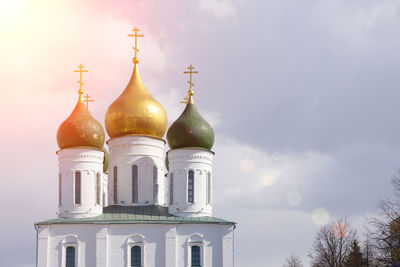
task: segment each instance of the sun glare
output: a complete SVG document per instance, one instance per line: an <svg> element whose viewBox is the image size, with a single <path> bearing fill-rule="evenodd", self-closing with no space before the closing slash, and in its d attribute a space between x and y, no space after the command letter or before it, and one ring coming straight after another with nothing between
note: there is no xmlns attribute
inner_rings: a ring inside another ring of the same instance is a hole
<svg viewBox="0 0 400 267"><path fill-rule="evenodd" d="M5 8L15 5L16 2L17 4L17 1L13 0L0 0L0 8L3 8L1 9Z"/></svg>

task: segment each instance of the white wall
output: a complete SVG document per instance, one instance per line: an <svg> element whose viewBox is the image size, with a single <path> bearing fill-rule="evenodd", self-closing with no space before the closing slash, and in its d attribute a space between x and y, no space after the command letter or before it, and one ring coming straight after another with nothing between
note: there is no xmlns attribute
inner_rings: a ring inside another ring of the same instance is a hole
<svg viewBox="0 0 400 267"><path fill-rule="evenodd" d="M59 165L59 175L61 175L61 193L61 202L59 207L58 217L72 217L76 218L81 217L87 217L96 216L102 213L102 194L100 194L100 204L96 203L97 186L96 188L98 174L100 177L100 192L103 192L103 182L106 178L103 172L103 162L104 152L99 150L88 148L69 148L58 151ZM75 204L75 174L77 171L81 173L81 204Z"/></svg>
<svg viewBox="0 0 400 267"><path fill-rule="evenodd" d="M104 267L127 266L127 240L133 235L137 234L144 237L144 248L145 262L144 267L177 267L188 266L191 244L199 244L202 248L204 259L202 259L204 267L233 267L233 248L232 244L225 241L233 236L233 225L205 224L132 224L128 225L122 224L101 225L87 224L73 224L69 225L63 224L61 225L43 225L38 228L38 267L63 267L63 250L67 246L64 242L73 240L76 236L79 261L77 267Z"/></svg>
<svg viewBox="0 0 400 267"><path fill-rule="evenodd" d="M212 182L213 178L212 173L212 164L214 153L207 150L187 148L181 148L168 151L169 168L168 179L169 185L170 187L171 176L173 173L173 203L168 202L169 204L169 213L179 216L185 217L208 216L212 216ZM194 170L194 203L188 203L188 174L189 170ZM207 191L210 190L211 202L207 203ZM210 184L208 187L208 173L210 173Z"/></svg>
<svg viewBox="0 0 400 267"><path fill-rule="evenodd" d="M108 205L116 204L121 205L152 205L150 204L166 205L165 186L165 162L164 149L165 143L163 140L144 136L123 136L125 137L114 138L108 141L110 156L110 161L108 173ZM138 165L138 182L139 190L138 203L132 204L132 165ZM153 200L153 167L156 166L158 171L157 181L158 185L158 196L155 202ZM118 202L114 203L114 167L117 166L117 174L118 178L117 188Z"/></svg>

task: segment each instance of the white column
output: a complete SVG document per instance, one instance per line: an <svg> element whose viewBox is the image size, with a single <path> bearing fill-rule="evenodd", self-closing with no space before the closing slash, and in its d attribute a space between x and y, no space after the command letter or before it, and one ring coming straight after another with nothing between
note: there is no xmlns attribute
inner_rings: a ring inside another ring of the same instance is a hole
<svg viewBox="0 0 400 267"><path fill-rule="evenodd" d="M211 194L212 190L212 164L214 153L210 151L202 149L186 148L181 148L168 151L169 168L168 179L171 185L171 178L173 175L172 190L173 195L172 202L169 206L169 213L179 216L186 217L211 216L212 212ZM193 180L193 202L189 198L190 188L189 181L189 172L193 172L194 175Z"/></svg>
<svg viewBox="0 0 400 267"><path fill-rule="evenodd" d="M49 245L49 226L36 226L37 228L37 267L49 267L48 265Z"/></svg>
<svg viewBox="0 0 400 267"><path fill-rule="evenodd" d="M234 265L234 227L236 226L230 226L230 227L226 229L225 228L223 232L222 247L222 267L233 267Z"/></svg>
<svg viewBox="0 0 400 267"><path fill-rule="evenodd" d="M107 252L108 254L107 247L107 237L108 233L106 225L105 227L100 230L96 235L96 267L107 267Z"/></svg>
<svg viewBox="0 0 400 267"><path fill-rule="evenodd" d="M69 148L60 150L57 154L59 159L59 192L60 196L59 211L58 217L70 217L74 218L89 217L100 215L102 212L102 180L104 179L103 174L103 162L104 152L93 148L86 147L84 148ZM100 202L97 198L98 190L100 190ZM80 190L80 197L76 198ZM78 175L80 178L76 179Z"/></svg>
<svg viewBox="0 0 400 267"><path fill-rule="evenodd" d="M165 144L165 140L143 136L123 136L125 137L114 138L108 141L110 156L110 160L108 174L108 205L149 205L153 204L160 205L166 205L165 200L165 162L164 150ZM138 194L137 203L133 199L133 165L137 166L137 178ZM114 188L115 182L115 175L117 176L116 189ZM114 194L116 191L116 197Z"/></svg>
<svg viewBox="0 0 400 267"><path fill-rule="evenodd" d="M177 250L176 232L176 228L175 226L170 229L170 230L166 232L165 237L165 263L165 267L176 267L176 256Z"/></svg>

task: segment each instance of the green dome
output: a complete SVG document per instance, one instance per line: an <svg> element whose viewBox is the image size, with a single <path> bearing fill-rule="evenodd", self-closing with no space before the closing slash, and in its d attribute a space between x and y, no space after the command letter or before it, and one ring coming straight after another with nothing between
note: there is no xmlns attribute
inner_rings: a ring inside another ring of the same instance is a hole
<svg viewBox="0 0 400 267"><path fill-rule="evenodd" d="M173 149L189 147L196 147L211 150L214 142L214 133L212 128L208 122L199 114L196 107L193 103L189 103L182 114L170 127L167 133L167 140L170 148Z"/></svg>
<svg viewBox="0 0 400 267"><path fill-rule="evenodd" d="M69 117L59 126L57 134L57 142L60 149L82 146L87 146L102 149L105 139L105 135L104 130L100 123L95 120L87 109L80 96L79 100L75 108Z"/></svg>

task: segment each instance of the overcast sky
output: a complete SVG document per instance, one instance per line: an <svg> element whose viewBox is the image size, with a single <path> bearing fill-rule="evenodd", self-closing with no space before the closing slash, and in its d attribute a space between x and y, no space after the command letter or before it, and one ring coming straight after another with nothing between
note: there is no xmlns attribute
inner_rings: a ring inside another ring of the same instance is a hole
<svg viewBox="0 0 400 267"><path fill-rule="evenodd" d="M214 216L238 222L235 234L235 267L280 267L291 252L297 253L308 264L307 255L319 227L339 217L346 217L361 234L365 225L365 216L377 212L376 201L391 195L390 179L400 166L400 67L400 2L396 0L236 0L100 1L0 0L0 66L1 174L0 200L3 205L0 223L0 266L15 267L32 267L35 263L36 238L33 223L55 217L57 210L57 157L56 130L72 110L77 98L77 75L71 71L81 63L89 69L84 88L95 100L90 111L103 125L106 109L125 87L132 70L132 41L126 36L135 25L141 28L145 37L140 40L140 67L142 79L150 92L165 107L170 124L184 109L180 103L187 91L186 77L182 73L190 63L200 72L195 78L195 99L198 109L213 126L216 134L214 170Z"/></svg>

